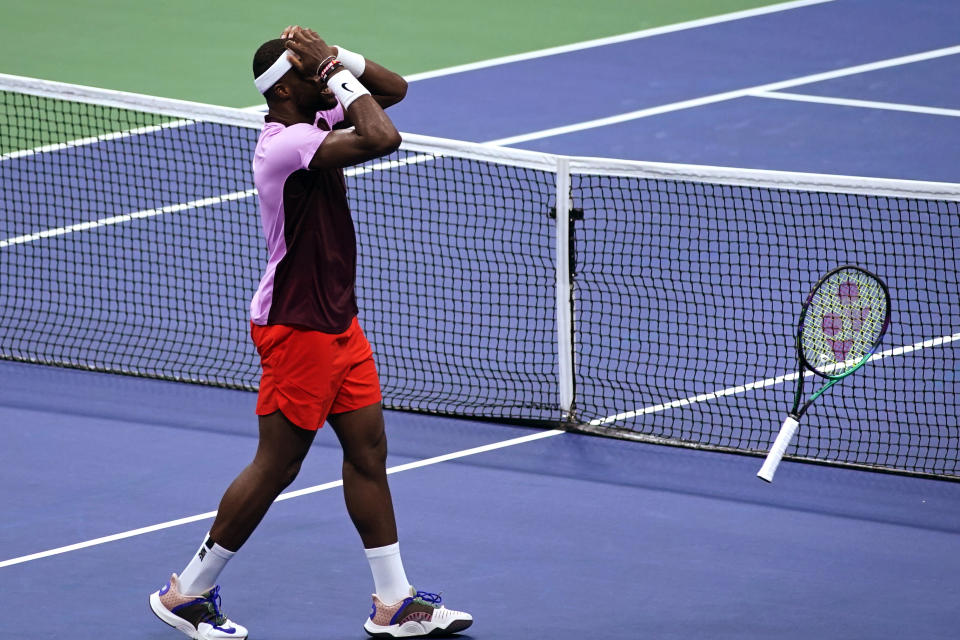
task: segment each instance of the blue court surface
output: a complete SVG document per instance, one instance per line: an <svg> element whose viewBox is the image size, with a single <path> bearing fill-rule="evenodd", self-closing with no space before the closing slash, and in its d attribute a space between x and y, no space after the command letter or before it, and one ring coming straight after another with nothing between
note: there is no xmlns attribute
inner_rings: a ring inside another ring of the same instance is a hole
<svg viewBox="0 0 960 640"><path fill-rule="evenodd" d="M464 638L654 638L663 639L956 638L960 602L960 483L785 462L771 486L756 480L757 458L410 413L387 412L391 479L407 573L419 590L442 591L450 606L471 611L477 621ZM622 39L610 44L432 75L411 82L409 96L390 112L402 131L568 154L951 182L960 181L960 4L946 1L913 2L836 0L737 20ZM254 393L9 362L0 364L0 482L0 638L176 638L177 633L154 620L146 596L183 567L207 530L223 490L252 456L256 445ZM296 481L222 576L225 611L261 639L362 638L372 580L339 492L340 452L332 432L324 428ZM86 236L108 238L111 227Z"/></svg>

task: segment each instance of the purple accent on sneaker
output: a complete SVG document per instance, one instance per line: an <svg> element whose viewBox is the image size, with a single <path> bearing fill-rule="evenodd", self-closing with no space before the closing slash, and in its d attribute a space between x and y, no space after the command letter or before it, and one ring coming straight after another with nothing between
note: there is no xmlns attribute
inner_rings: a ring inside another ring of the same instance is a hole
<svg viewBox="0 0 960 640"><path fill-rule="evenodd" d="M390 621L390 625L397 624L397 620L400 616L407 613L407 608L413 600L420 599L423 603L419 606L428 606L434 608L439 607L442 601L440 594L428 593L430 592L417 591L414 596L406 598L393 616ZM414 619L421 620L429 619L429 616L425 617L418 616ZM404 615L404 618L408 617Z"/></svg>
<svg viewBox="0 0 960 640"><path fill-rule="evenodd" d="M161 588L158 594L159 596L163 596L164 595L169 591L170 587L171 586L169 581L168 581L165 586Z"/></svg>
<svg viewBox="0 0 960 640"><path fill-rule="evenodd" d="M223 628L225 627L214 626L214 628L224 632L224 633L233 634L237 631L235 627Z"/></svg>
<svg viewBox="0 0 960 640"><path fill-rule="evenodd" d="M370 617L371 620L375 617L376 613L376 604L374 603L373 602Z"/></svg>
<svg viewBox="0 0 960 640"><path fill-rule="evenodd" d="M198 604L205 602L208 599L200 597L190 601L186 602L174 607L171 612L176 614L185 608Z"/></svg>
<svg viewBox="0 0 960 640"><path fill-rule="evenodd" d="M408 597L403 600L401 606L397 610L390 620L389 624L392 625L396 624L396 620L405 609L409 603L413 601L413 597Z"/></svg>
<svg viewBox="0 0 960 640"><path fill-rule="evenodd" d="M435 605L440 606L442 602L442 598L440 594L436 594L422 591L417 591L414 597L419 598L425 601Z"/></svg>

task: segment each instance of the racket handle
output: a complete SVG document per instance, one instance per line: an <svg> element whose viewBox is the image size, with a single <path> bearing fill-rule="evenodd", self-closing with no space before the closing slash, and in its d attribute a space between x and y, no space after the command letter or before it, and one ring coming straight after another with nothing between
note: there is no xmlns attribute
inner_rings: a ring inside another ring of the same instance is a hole
<svg viewBox="0 0 960 640"><path fill-rule="evenodd" d="M767 482L772 482L775 473L783 457L786 450L793 438L797 430L799 424L798 420L791 415L786 418L773 445L770 450L761 468L757 474L758 477Z"/></svg>

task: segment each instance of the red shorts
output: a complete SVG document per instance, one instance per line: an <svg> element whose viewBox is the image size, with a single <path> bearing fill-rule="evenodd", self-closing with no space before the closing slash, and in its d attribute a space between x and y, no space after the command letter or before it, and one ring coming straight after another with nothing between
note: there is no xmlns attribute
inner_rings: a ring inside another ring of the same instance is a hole
<svg viewBox="0 0 960 640"><path fill-rule="evenodd" d="M381 391L371 347L355 317L349 328L341 334L332 334L284 325L251 325L251 336L261 357L262 373L256 410L257 415L268 415L280 410L286 418L299 427L310 430L318 430L330 414L354 410L382 401Z"/></svg>

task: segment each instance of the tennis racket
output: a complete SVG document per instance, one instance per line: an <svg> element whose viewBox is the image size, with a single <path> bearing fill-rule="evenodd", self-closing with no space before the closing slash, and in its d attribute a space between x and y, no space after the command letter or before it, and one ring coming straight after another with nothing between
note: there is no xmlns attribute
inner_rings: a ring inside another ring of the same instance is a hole
<svg viewBox="0 0 960 640"><path fill-rule="evenodd" d="M891 301L887 286L875 275L859 267L846 265L829 272L818 281L804 303L799 320L796 337L799 360L799 368L793 406L757 475L770 483L784 454L795 434L801 417L816 399L837 383L866 364L877 348L890 323L891 313ZM806 368L828 381L801 406Z"/></svg>

